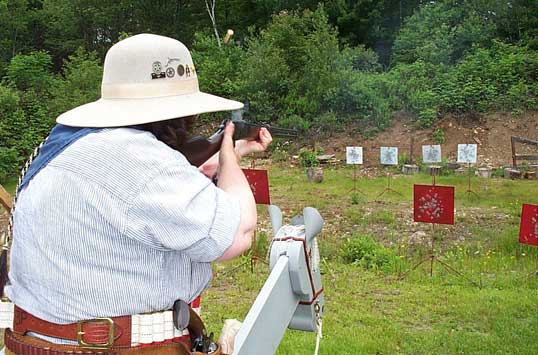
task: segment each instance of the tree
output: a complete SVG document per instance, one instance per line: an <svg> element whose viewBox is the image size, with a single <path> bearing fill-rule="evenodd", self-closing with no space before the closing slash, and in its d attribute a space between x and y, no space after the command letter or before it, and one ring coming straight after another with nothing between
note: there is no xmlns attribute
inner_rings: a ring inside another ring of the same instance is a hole
<svg viewBox="0 0 538 355"><path fill-rule="evenodd" d="M27 30L27 4L26 0L0 0L0 23L2 24L0 27L0 74L2 73L10 59L18 53L22 49L24 41L25 34Z"/></svg>
<svg viewBox="0 0 538 355"><path fill-rule="evenodd" d="M489 19L481 17L472 7L461 4L459 0L448 0L423 5L419 11L405 21L394 43L392 64L401 63L411 63L417 60L422 60L429 63L438 64L448 64L457 61L474 44L487 46L493 37L495 28L493 24Z"/></svg>

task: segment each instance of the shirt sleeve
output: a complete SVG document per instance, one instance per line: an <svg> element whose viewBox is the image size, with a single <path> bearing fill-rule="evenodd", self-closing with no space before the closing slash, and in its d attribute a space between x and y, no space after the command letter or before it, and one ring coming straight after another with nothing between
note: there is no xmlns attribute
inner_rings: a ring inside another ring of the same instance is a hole
<svg viewBox="0 0 538 355"><path fill-rule="evenodd" d="M184 251L188 257L195 261L202 262L210 262L219 258L232 243L240 222L240 202L221 189L217 187L194 167L189 165L178 165L164 169L153 175L133 201L128 212L127 236L159 249L180 250Z"/></svg>

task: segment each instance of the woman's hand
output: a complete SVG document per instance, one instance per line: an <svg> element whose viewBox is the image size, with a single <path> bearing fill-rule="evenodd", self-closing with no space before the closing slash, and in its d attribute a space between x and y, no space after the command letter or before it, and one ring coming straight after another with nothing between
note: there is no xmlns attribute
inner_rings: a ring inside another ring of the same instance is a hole
<svg viewBox="0 0 538 355"><path fill-rule="evenodd" d="M235 142L235 149L233 146L233 138L234 126L232 122L226 126L220 151L199 167L199 171L209 178L212 179L217 172L220 163L219 161L221 156L230 157L233 152L238 159L251 153L265 151L271 142L272 141L272 137L269 131L265 128L261 128L257 140L248 141L246 140L239 140Z"/></svg>
<svg viewBox="0 0 538 355"><path fill-rule="evenodd" d="M237 164L240 157L239 153L237 152L237 148L234 149L233 135L235 128L234 122L228 122L225 127L220 149L219 154L219 164L220 166L231 163Z"/></svg>
<svg viewBox="0 0 538 355"><path fill-rule="evenodd" d="M258 138L255 140L240 140L236 141L235 146L235 150L240 157L248 155L255 152L261 152L266 150L269 145L272 141L272 137L269 131L264 127L262 127L259 132Z"/></svg>

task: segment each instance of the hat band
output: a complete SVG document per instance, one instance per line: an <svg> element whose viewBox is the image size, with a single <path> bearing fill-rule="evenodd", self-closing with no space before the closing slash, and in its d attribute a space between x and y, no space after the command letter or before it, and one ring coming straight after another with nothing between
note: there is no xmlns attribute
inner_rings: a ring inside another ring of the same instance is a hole
<svg viewBox="0 0 538 355"><path fill-rule="evenodd" d="M118 84L102 84L101 89L101 97L104 99L133 99L152 98L190 94L199 92L198 81L196 77L192 79L142 83Z"/></svg>

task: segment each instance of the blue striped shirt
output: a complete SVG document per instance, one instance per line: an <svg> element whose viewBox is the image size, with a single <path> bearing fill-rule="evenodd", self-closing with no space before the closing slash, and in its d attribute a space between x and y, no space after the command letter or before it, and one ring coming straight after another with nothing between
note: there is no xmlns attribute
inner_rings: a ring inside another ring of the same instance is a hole
<svg viewBox="0 0 538 355"><path fill-rule="evenodd" d="M240 210L239 201L215 186L180 154L156 139L151 133L129 128L101 129L78 140L56 157L30 181L29 185L21 191L14 216L14 239L11 252L10 285L6 287L6 294L14 303L36 316L55 323L70 323L78 320L134 314L171 308L175 300L181 299L189 303L207 287L212 275L210 263L222 255L231 244L239 224Z"/></svg>

